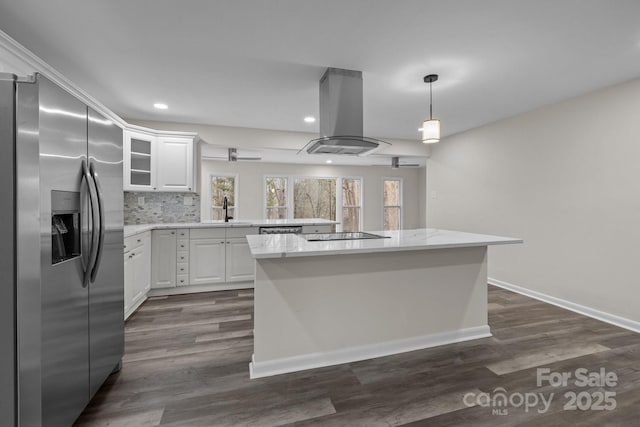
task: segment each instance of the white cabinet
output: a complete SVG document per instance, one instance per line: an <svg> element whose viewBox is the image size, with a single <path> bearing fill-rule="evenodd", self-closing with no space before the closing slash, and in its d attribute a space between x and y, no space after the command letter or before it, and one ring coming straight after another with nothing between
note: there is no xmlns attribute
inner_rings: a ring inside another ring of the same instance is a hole
<svg viewBox="0 0 640 427"><path fill-rule="evenodd" d="M155 190L156 174L156 137L146 133L129 131L125 130L123 134L124 156L124 189L131 191L150 191Z"/></svg>
<svg viewBox="0 0 640 427"><path fill-rule="evenodd" d="M189 229L183 228L153 231L151 247L151 281L152 295L163 295L227 289L231 288L235 289L251 287L255 272L255 263L245 236L258 233L258 227L199 227Z"/></svg>
<svg viewBox="0 0 640 427"><path fill-rule="evenodd" d="M331 233L333 230L333 225L304 225L302 229L303 234L304 233Z"/></svg>
<svg viewBox="0 0 640 427"><path fill-rule="evenodd" d="M220 238L207 238L191 240L189 253L190 263L189 269L190 279L190 284L193 285L217 283L225 282L225 240Z"/></svg>
<svg viewBox="0 0 640 427"><path fill-rule="evenodd" d="M171 288L176 286L176 273L177 241L176 230L154 230L152 236L152 262L151 287L155 289L158 288Z"/></svg>
<svg viewBox="0 0 640 427"><path fill-rule="evenodd" d="M254 280L254 261L251 255L246 238L246 234L257 234L257 228L245 227L237 228L190 229L189 264L189 285L200 285L250 281Z"/></svg>
<svg viewBox="0 0 640 427"><path fill-rule="evenodd" d="M254 279L255 262L251 254L247 240L244 238L232 238L226 240L225 249L226 271L226 282L230 282L249 281Z"/></svg>
<svg viewBox="0 0 640 427"><path fill-rule="evenodd" d="M125 319L129 317L134 310L145 300L151 284L151 265L150 242L150 233L147 232L132 236L125 239L124 261L125 279L124 302Z"/></svg>
<svg viewBox="0 0 640 427"><path fill-rule="evenodd" d="M177 137L159 137L157 141L157 167L158 171L157 180L157 191L182 191L187 192L192 191L194 183L193 158L193 138Z"/></svg>
<svg viewBox="0 0 640 427"><path fill-rule="evenodd" d="M133 287L134 279L134 270L132 260L132 258L128 252L124 252L124 309L125 319L127 319L133 310L132 307L134 291Z"/></svg>
<svg viewBox="0 0 640 427"><path fill-rule="evenodd" d="M194 161L196 134L187 134L181 135L160 133L151 130L145 131L130 130L126 129L123 134L124 158L124 191L131 191L194 192L196 188Z"/></svg>

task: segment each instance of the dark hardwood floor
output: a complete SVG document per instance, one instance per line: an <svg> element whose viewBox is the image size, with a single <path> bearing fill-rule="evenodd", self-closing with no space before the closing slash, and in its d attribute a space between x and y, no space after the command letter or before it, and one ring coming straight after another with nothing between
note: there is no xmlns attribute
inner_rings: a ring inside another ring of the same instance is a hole
<svg viewBox="0 0 640 427"><path fill-rule="evenodd" d="M151 298L126 322L126 348L122 371L110 377L77 421L76 426L274 426L279 425L366 426L410 425L415 426L636 426L640 425L640 335L504 290L489 286L489 322L494 337L364 361L249 381L248 368L252 353L253 295L252 290L230 291ZM551 386L547 380L537 386L537 368L549 368L550 373L572 373L566 385ZM601 387L594 373L601 371L617 375L618 381ZM588 385L576 384L576 371L584 368L596 383ZM576 411L564 408L571 401L571 392L577 397ZM508 398L506 405L498 406L500 391ZM595 410L613 404L617 406L612 410ZM615 392L599 403L605 392ZM551 402L546 410L541 398ZM530 402L529 408L519 404L526 400Z"/></svg>

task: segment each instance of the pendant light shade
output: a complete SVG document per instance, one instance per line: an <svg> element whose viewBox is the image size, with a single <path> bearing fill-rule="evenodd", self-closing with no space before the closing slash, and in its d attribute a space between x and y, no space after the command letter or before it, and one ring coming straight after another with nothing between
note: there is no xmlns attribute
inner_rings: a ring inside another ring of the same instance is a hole
<svg viewBox="0 0 640 427"><path fill-rule="evenodd" d="M431 143L435 143L439 142L440 138L440 120L434 119L428 119L423 122L422 129L422 142L427 144Z"/></svg>
<svg viewBox="0 0 640 427"><path fill-rule="evenodd" d="M429 84L429 92L430 96L429 109L429 118L423 122L422 131L422 142L427 144L439 142L441 133L440 128L440 120L433 119L432 112L432 89L431 84L439 79L437 74L431 74L424 77L424 82Z"/></svg>

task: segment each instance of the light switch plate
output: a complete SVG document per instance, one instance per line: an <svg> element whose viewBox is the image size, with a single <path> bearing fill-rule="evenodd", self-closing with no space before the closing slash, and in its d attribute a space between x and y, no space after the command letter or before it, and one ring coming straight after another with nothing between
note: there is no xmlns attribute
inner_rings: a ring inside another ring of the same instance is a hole
<svg viewBox="0 0 640 427"><path fill-rule="evenodd" d="M431 193L431 198L433 199L437 199L437 194L436 190L432 190Z"/></svg>
<svg viewBox="0 0 640 427"><path fill-rule="evenodd" d="M184 205L187 206L192 206L193 204L193 198L190 196L185 196L183 202Z"/></svg>
<svg viewBox="0 0 640 427"><path fill-rule="evenodd" d="M141 207L145 205L145 200L144 196L140 196L140 198L139 196L137 200L138 206L140 206Z"/></svg>

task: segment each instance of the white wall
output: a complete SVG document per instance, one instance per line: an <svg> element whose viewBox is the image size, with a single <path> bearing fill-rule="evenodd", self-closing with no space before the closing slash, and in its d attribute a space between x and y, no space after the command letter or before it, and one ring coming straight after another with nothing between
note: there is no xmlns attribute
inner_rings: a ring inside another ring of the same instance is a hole
<svg viewBox="0 0 640 427"><path fill-rule="evenodd" d="M327 177L342 176L359 176L363 178L363 230L382 230L382 182L384 177L401 177L403 181L403 228L418 228L420 224L419 213L418 177L419 173L419 168L410 168L392 169L388 167L379 167L319 165L310 165L252 162L247 161L231 163L226 161L204 160L201 164L201 176L202 202L201 217L203 221L212 218L205 202L209 186L209 178L211 174L238 174L238 184L237 219L249 219L264 218L264 191L263 184L265 175L289 175Z"/></svg>
<svg viewBox="0 0 640 427"><path fill-rule="evenodd" d="M447 138L435 146L427 163L427 226L519 237L524 239L525 244L490 248L488 276L635 321L640 321L640 248L640 80L634 80Z"/></svg>

